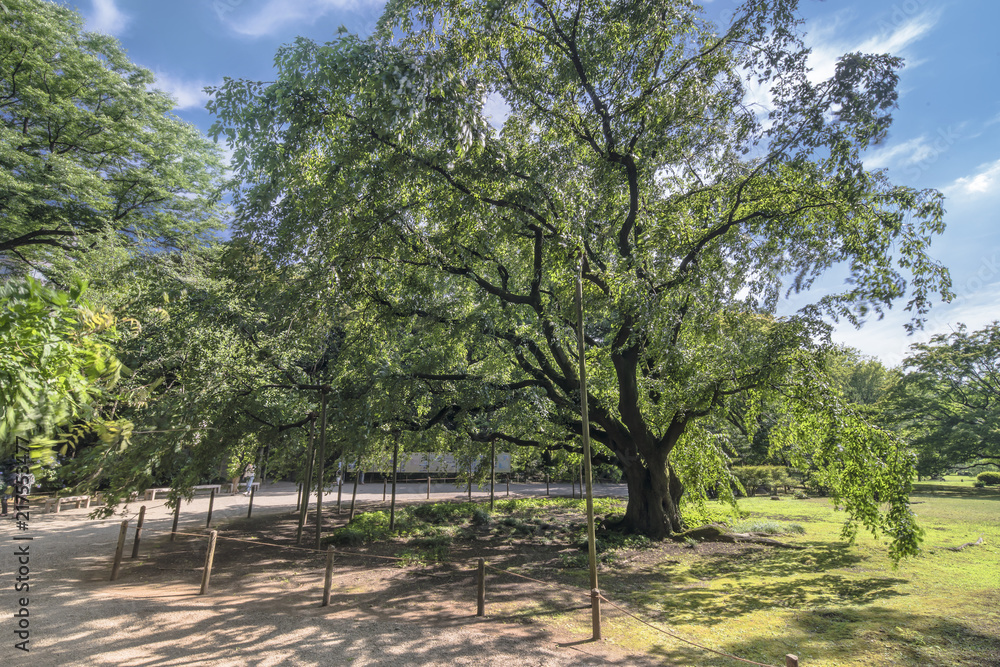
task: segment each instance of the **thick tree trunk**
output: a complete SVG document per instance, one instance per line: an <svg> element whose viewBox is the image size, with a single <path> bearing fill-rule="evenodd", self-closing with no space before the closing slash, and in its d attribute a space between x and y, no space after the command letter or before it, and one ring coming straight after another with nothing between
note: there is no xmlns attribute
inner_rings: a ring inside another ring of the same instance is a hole
<svg viewBox="0 0 1000 667"><path fill-rule="evenodd" d="M664 462L655 462L650 466L646 466L637 457L622 465L629 494L625 517L618 528L626 532L645 535L653 539L663 539L685 529L680 514L679 502L683 492L683 486L673 470Z"/></svg>

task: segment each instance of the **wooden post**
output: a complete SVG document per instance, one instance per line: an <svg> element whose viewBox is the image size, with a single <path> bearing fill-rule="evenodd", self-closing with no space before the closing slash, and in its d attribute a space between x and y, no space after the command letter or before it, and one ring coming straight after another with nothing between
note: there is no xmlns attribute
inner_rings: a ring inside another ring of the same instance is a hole
<svg viewBox="0 0 1000 667"><path fill-rule="evenodd" d="M326 415L327 401L327 394L325 388L321 393L321 419L320 439L316 465L317 471L317 500L316 523L315 549L320 551L321 545L322 523L322 501L324 481L324 470L326 451L326 443L327 421Z"/></svg>
<svg viewBox="0 0 1000 667"><path fill-rule="evenodd" d="M247 519L251 518L253 506L255 495L255 488L251 485L249 505L248 506L248 512Z"/></svg>
<svg viewBox="0 0 1000 667"><path fill-rule="evenodd" d="M547 468L546 467L545 473L546 495L547 496L551 495L550 494L549 473L549 472Z"/></svg>
<svg viewBox="0 0 1000 667"><path fill-rule="evenodd" d="M602 640L601 606L600 601L600 592L597 588L591 590L592 606L592 622L593 640Z"/></svg>
<svg viewBox="0 0 1000 667"><path fill-rule="evenodd" d="M510 487L509 489L510 483L510 479L511 473L508 473L506 477L506 495L509 496L510 494Z"/></svg>
<svg viewBox="0 0 1000 667"><path fill-rule="evenodd" d="M323 600L321 606L328 606L330 601L332 584L334 559L334 551L332 545L327 548L326 566L324 584Z"/></svg>
<svg viewBox="0 0 1000 667"><path fill-rule="evenodd" d="M179 518L180 508L180 498L177 498L176 503L172 526L170 540L172 542L174 541L177 530Z"/></svg>
<svg viewBox="0 0 1000 667"><path fill-rule="evenodd" d="M138 557L139 546L140 544L141 531L144 521L146 506L144 505L140 507L134 538L134 542L131 557L134 559Z"/></svg>
<svg viewBox="0 0 1000 667"><path fill-rule="evenodd" d="M797 656L793 654L786 654L785 659L785 667L799 667L799 662Z"/></svg>
<svg viewBox="0 0 1000 667"><path fill-rule="evenodd" d="M214 505L214 501L216 493L215 489L211 489L210 502L207 515L206 528L210 527L213 511Z"/></svg>
<svg viewBox="0 0 1000 667"><path fill-rule="evenodd" d="M296 513L300 512L302 500L303 483L299 482L297 485L297 496Z"/></svg>
<svg viewBox="0 0 1000 667"><path fill-rule="evenodd" d="M427 500L430 500L431 490L431 479L430 475L428 475L427 480L427 491L426 496Z"/></svg>
<svg viewBox="0 0 1000 667"><path fill-rule="evenodd" d="M478 561L477 594L477 616L485 616L485 560L481 558Z"/></svg>
<svg viewBox="0 0 1000 667"><path fill-rule="evenodd" d="M361 461L360 456L357 460L355 468L355 477L350 508L349 521L352 521L355 515L356 500L360 475Z"/></svg>
<svg viewBox="0 0 1000 667"><path fill-rule="evenodd" d="M383 474L383 502L387 501L386 500L387 492L387 485L388 475Z"/></svg>
<svg viewBox="0 0 1000 667"><path fill-rule="evenodd" d="M400 434L398 430L395 433L395 440L393 458L392 485L392 491L390 507L390 522L389 527L390 533L394 531L395 508L397 485L398 453L399 447L399 440Z"/></svg>
<svg viewBox="0 0 1000 667"><path fill-rule="evenodd" d="M338 483L337 506L337 510L338 516L342 511L342 494L343 480L346 473L346 468L342 464L342 458L341 461L338 473Z"/></svg>
<svg viewBox="0 0 1000 667"><path fill-rule="evenodd" d="M307 510L312 489L312 478L313 466L315 455L315 421L316 417L315 413L310 413L311 421L310 421L309 444L307 450L306 470L305 479L303 482L303 493L302 504L299 510L299 519L296 537L296 544L301 544L302 533L306 518Z"/></svg>
<svg viewBox="0 0 1000 667"><path fill-rule="evenodd" d="M491 466L490 489L490 511L492 512L494 508L495 474L495 439L491 439Z"/></svg>
<svg viewBox="0 0 1000 667"><path fill-rule="evenodd" d="M110 579L112 582L117 579L123 554L125 541L127 534L128 520L123 520L121 524L119 536Z"/></svg>
<svg viewBox="0 0 1000 667"><path fill-rule="evenodd" d="M468 496L468 501L471 502L472 500L472 487L473 465L470 458L469 467L469 475L467 488Z"/></svg>
<svg viewBox="0 0 1000 667"><path fill-rule="evenodd" d="M210 532L208 547L200 591L199 595L204 595L207 591L210 579L217 537L217 531L214 530Z"/></svg>
<svg viewBox="0 0 1000 667"><path fill-rule="evenodd" d="M597 569L596 536L593 497L593 480L589 419L587 374L586 369L582 276L583 268L583 252L581 248L579 268L576 283L577 327L580 389L583 459L580 470L581 480L581 497L586 482L586 498L590 585L592 598L592 612L593 640L602 639L601 628L600 597Z"/></svg>

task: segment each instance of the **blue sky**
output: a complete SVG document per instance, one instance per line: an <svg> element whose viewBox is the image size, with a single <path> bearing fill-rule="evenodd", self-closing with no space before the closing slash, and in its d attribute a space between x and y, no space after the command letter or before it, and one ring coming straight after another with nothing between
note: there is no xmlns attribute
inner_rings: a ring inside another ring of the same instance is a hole
<svg viewBox="0 0 1000 667"><path fill-rule="evenodd" d="M1000 45L993 34L1000 23L1000 3L990 0L801 0L801 9L813 54L811 64L817 75L830 74L837 56L849 51L888 52L904 57L907 64L901 75L899 107L889 139L866 156L867 167L887 169L895 182L921 188L937 188L947 195L948 231L933 242L932 254L951 270L956 298L949 304L935 304L924 332L907 337L902 325L910 319L900 305L881 320L869 322L861 329L839 325L834 338L895 366L903 359L910 344L953 329L959 321L977 329L1000 317L1000 80ZM206 131L213 119L203 108L207 98L201 88L220 83L224 77L270 80L275 49L301 35L323 42L332 39L341 24L361 35L370 34L383 6L382 0L174 0L168 3L143 0L79 0L73 4L86 19L86 28L116 35L135 62L156 72L160 87L178 99L178 115ZM714 0L705 4L709 16L725 19L739 3L732 0ZM837 287L838 276L832 275L818 289Z"/></svg>

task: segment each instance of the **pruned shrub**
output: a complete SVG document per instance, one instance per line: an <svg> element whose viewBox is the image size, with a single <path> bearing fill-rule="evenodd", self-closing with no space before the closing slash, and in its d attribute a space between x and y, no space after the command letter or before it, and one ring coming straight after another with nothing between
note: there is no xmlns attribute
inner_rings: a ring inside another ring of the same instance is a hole
<svg viewBox="0 0 1000 667"><path fill-rule="evenodd" d="M982 483L984 485L1000 485L1000 472L992 471L985 471L987 472L982 472L977 475L977 481Z"/></svg>

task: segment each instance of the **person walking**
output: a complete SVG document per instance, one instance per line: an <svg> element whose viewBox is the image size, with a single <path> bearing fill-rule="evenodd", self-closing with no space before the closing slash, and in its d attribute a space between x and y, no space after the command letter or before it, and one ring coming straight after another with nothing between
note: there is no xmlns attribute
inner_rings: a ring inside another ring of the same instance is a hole
<svg viewBox="0 0 1000 667"><path fill-rule="evenodd" d="M251 463L247 465L244 471L244 475L247 479L246 488L244 495L249 496L251 495L253 482L255 477L255 466Z"/></svg>

